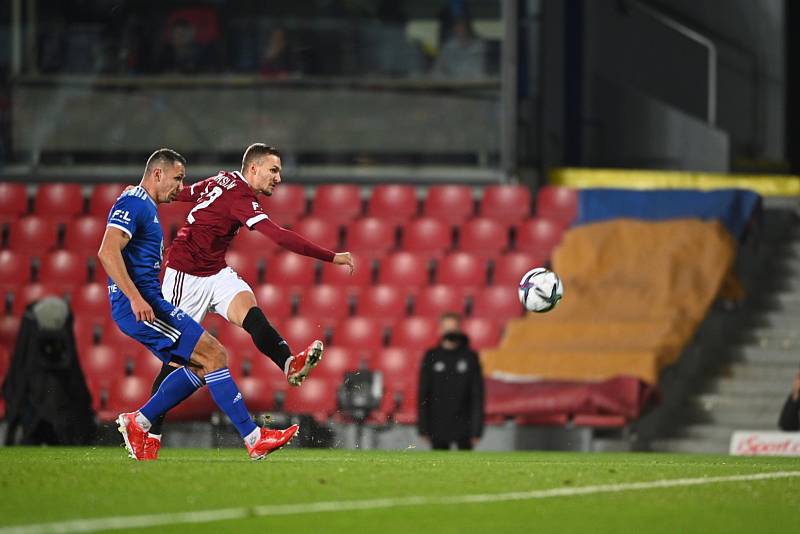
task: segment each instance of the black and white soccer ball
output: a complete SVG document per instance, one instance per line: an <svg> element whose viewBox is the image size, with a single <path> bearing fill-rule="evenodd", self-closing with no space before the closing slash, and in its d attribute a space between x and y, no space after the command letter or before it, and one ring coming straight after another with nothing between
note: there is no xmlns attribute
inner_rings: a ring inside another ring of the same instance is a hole
<svg viewBox="0 0 800 534"><path fill-rule="evenodd" d="M557 274L550 270L542 267L537 267L525 273L520 282L518 290L520 301L526 310L539 313L547 312L553 309L563 297L563 285Z"/></svg>

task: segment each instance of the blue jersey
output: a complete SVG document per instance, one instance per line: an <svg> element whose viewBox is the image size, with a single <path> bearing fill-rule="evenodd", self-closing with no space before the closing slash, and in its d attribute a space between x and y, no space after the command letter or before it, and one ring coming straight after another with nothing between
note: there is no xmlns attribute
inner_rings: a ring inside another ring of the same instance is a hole
<svg viewBox="0 0 800 534"><path fill-rule="evenodd" d="M130 241L122 251L122 255L129 276L145 300L152 306L155 301L162 298L161 286L159 279L163 250L163 233L158 217L156 204L140 185L120 195L110 211L107 226L117 228L129 235ZM113 315L118 311L129 311L129 301L109 276L108 280L109 294Z"/></svg>

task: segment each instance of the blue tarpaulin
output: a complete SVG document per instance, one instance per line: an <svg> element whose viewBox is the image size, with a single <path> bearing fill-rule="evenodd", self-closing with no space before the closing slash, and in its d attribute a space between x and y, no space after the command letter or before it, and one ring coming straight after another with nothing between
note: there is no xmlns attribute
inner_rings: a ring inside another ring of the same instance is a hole
<svg viewBox="0 0 800 534"><path fill-rule="evenodd" d="M622 218L657 221L686 218L698 218L704 220L719 220L735 238L741 238L754 212L760 206L760 195L751 191L734 189L709 191L683 190L651 190L645 191L613 189L587 189L580 191L578 215L575 225L580 225Z"/></svg>

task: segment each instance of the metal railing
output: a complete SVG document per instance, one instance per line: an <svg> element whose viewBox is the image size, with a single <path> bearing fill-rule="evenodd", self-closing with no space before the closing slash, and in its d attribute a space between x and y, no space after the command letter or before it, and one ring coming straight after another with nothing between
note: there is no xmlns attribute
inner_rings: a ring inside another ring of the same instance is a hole
<svg viewBox="0 0 800 534"><path fill-rule="evenodd" d="M716 124L717 104L717 47L713 40L656 8L635 0L629 0L629 5L674 31L706 48L708 52L707 61L707 122L712 126Z"/></svg>

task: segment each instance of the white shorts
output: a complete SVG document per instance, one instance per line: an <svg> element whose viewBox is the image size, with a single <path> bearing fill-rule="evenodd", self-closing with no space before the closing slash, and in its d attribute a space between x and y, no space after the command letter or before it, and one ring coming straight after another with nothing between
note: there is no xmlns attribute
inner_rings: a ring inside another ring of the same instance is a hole
<svg viewBox="0 0 800 534"><path fill-rule="evenodd" d="M208 312L217 313L228 321L227 312L230 303L237 294L243 291L253 292L250 286L230 267L225 267L216 274L208 276L195 276L166 267L162 285L162 293L164 298L190 315L197 323L201 323Z"/></svg>

